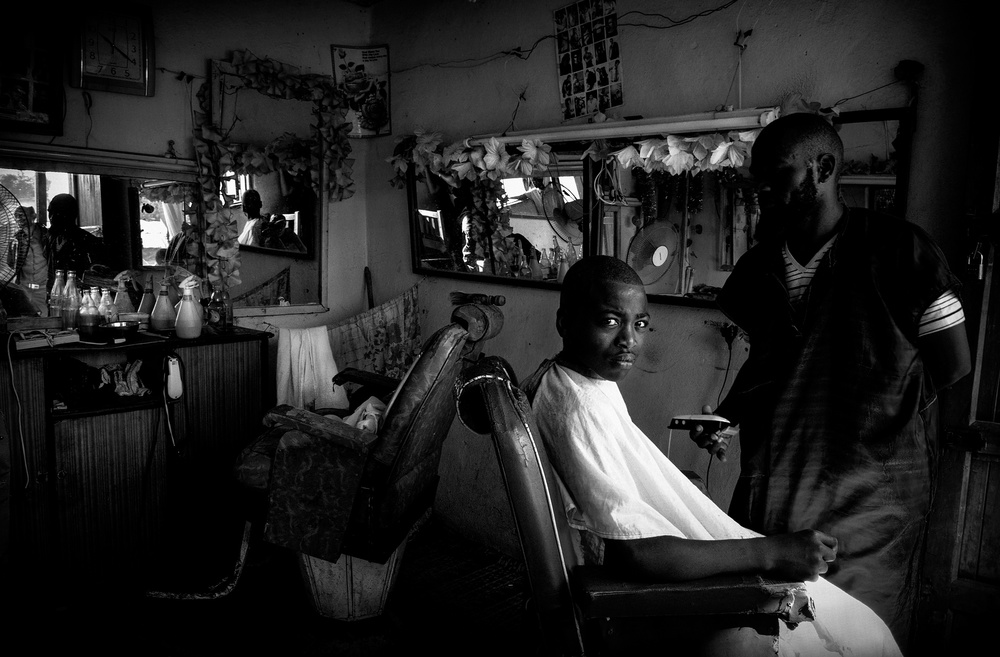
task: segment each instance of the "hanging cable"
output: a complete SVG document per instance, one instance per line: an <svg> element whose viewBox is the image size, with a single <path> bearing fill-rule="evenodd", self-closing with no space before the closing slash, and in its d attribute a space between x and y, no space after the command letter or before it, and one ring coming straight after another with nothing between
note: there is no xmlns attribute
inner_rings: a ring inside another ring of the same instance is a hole
<svg viewBox="0 0 1000 657"><path fill-rule="evenodd" d="M23 430L23 411L21 402L14 379L14 372L11 349L15 333L13 332L8 333L7 345L8 367L11 377L11 390L13 394L17 408L17 421L19 441L21 451L21 455L25 474L25 480L24 489L28 489L31 482L30 470L29 470Z"/></svg>

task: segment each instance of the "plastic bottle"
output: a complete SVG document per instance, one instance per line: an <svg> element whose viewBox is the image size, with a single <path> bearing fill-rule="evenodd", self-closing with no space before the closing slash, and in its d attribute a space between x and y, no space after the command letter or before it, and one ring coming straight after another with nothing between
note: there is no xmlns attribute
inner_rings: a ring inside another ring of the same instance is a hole
<svg viewBox="0 0 1000 657"><path fill-rule="evenodd" d="M149 275L146 280L143 293L138 310L139 313L151 314L151 313L156 300L156 296L153 291L152 280L152 275Z"/></svg>
<svg viewBox="0 0 1000 657"><path fill-rule="evenodd" d="M173 305L170 301L167 282L165 278L160 284L160 288L156 302L150 315L150 326L151 330L159 332L166 332L173 329L176 317L176 313ZM120 306L118 311L121 312Z"/></svg>
<svg viewBox="0 0 1000 657"><path fill-rule="evenodd" d="M539 264L541 273L540 278L544 280L551 278L551 262L549 258L549 253L548 249L543 249L540 256Z"/></svg>
<svg viewBox="0 0 1000 657"><path fill-rule="evenodd" d="M105 317L107 310L107 305L111 299L107 288L101 288L97 306L99 315L102 319Z"/></svg>
<svg viewBox="0 0 1000 657"><path fill-rule="evenodd" d="M118 313L117 306L112 299L109 288L103 288L102 291L101 303L98 309L102 317L102 323L108 323L118 321Z"/></svg>
<svg viewBox="0 0 1000 657"><path fill-rule="evenodd" d="M132 302L125 285L125 278L118 278L118 285L114 301L119 313L135 313L135 308L133 302Z"/></svg>
<svg viewBox="0 0 1000 657"><path fill-rule="evenodd" d="M565 276L569 269L570 265L566 256L564 253L560 252L559 257L559 261L557 275L557 282L562 283Z"/></svg>
<svg viewBox="0 0 1000 657"><path fill-rule="evenodd" d="M234 322L233 307L231 298L226 285L223 281L220 285L221 294L224 313L222 329L225 331L229 331L233 328Z"/></svg>
<svg viewBox="0 0 1000 657"><path fill-rule="evenodd" d="M222 294L221 283L217 283L213 285L213 289L207 308L207 323L213 330L220 331L224 330L225 314L225 308L223 303Z"/></svg>
<svg viewBox="0 0 1000 657"><path fill-rule="evenodd" d="M63 294L63 302L61 305L61 311L63 322L63 328L68 329L75 329L77 326L77 318L80 300L77 284L76 272L70 271L68 272Z"/></svg>
<svg viewBox="0 0 1000 657"><path fill-rule="evenodd" d="M527 254L528 262L528 276L533 279L538 280L542 278L542 270L538 259L536 256L537 252L532 246Z"/></svg>
<svg viewBox="0 0 1000 657"><path fill-rule="evenodd" d="M175 321L175 332L178 338L189 339L194 339L201 335L203 323L202 312L202 308L199 302L194 297L192 287L184 287L183 293Z"/></svg>
<svg viewBox="0 0 1000 657"><path fill-rule="evenodd" d="M64 298L65 274L64 270L56 270L55 275L55 280L49 295L49 308L48 317L62 317L62 306Z"/></svg>
<svg viewBox="0 0 1000 657"><path fill-rule="evenodd" d="M95 335L99 321L100 316L97 308L94 304L92 297L89 293L83 293L78 311L77 324L80 335L85 338L91 338Z"/></svg>

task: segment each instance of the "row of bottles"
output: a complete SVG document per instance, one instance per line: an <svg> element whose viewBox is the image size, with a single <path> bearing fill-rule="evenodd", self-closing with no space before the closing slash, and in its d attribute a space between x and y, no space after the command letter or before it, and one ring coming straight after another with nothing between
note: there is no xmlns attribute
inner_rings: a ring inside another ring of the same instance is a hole
<svg viewBox="0 0 1000 657"><path fill-rule="evenodd" d="M54 284L49 297L49 317L62 317L64 328L76 328L86 337L92 336L99 325L118 320L119 307L111 296L111 289L94 287L87 289L80 289L77 282L76 273L57 270Z"/></svg>
<svg viewBox="0 0 1000 657"><path fill-rule="evenodd" d="M159 332L175 331L179 338L190 339L200 336L203 325L207 324L217 331L225 331L233 326L232 303L228 292L222 284L216 284L209 300L203 305L194 295L194 286L185 287L181 298L176 304L171 300L169 284L166 279L161 280L159 294L153 297L152 276L147 278L142 298L137 312L125 286L125 279L119 279L116 296L112 298L110 289L97 287L81 290L74 271L57 270L55 281L49 295L49 317L62 317L64 328L78 329L84 337L91 337L100 325L118 320L120 313L148 313L150 329Z"/></svg>
<svg viewBox="0 0 1000 657"><path fill-rule="evenodd" d="M561 247L557 239L553 237L553 249L543 249L538 260L538 276L533 273L532 278L539 278L543 280L554 280L561 282L569 268L578 258L575 246L570 243L567 248Z"/></svg>
<svg viewBox="0 0 1000 657"><path fill-rule="evenodd" d="M112 299L110 288L93 287L86 289L80 289L75 271L57 270L54 283L49 295L49 317L62 317L64 328L78 328L79 318L84 308L88 308L86 315L100 315L104 321L117 321L117 313L134 312L123 280L119 280L116 296ZM114 319L109 319L109 308L113 308ZM93 311L89 310L92 305Z"/></svg>

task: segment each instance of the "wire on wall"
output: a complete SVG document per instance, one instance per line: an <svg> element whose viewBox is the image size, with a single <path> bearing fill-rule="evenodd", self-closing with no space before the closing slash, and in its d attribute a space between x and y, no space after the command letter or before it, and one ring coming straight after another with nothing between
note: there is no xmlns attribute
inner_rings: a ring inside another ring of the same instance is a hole
<svg viewBox="0 0 1000 657"><path fill-rule="evenodd" d="M618 26L642 27L654 29L670 29L688 24L699 18L705 17L728 8L735 4L739 0L730 0L717 7L692 14L681 19L673 19L664 14L644 12L635 10L626 12L619 17ZM552 34L548 34L538 38L529 48L522 48L518 46L500 51L483 57L432 63L419 64L405 68L392 70L391 73L398 74L424 67L447 68L471 68L484 65L497 60L509 57L515 57L522 60L527 60L534 52L541 43L556 37ZM634 15L664 20L671 24L665 25L658 25L640 21L634 22L621 22L624 17Z"/></svg>
<svg viewBox="0 0 1000 657"><path fill-rule="evenodd" d="M25 474L25 480L24 489L29 489L31 482L31 476L29 468L23 430L23 410L19 394L14 379L14 369L12 361L12 349L15 332L9 332L6 347L8 362L8 368L11 378L11 390L13 394L17 408L17 428L21 453Z"/></svg>

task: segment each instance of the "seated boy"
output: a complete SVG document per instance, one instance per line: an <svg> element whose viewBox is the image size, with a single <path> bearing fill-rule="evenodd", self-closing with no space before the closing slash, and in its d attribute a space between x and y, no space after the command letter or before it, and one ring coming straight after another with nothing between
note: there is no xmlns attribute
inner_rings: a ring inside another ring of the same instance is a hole
<svg viewBox="0 0 1000 657"><path fill-rule="evenodd" d="M766 537L740 526L691 483L632 422L616 382L627 376L642 348L649 324L644 287L636 272L615 257L590 256L572 265L563 283L556 323L564 347L554 360L546 360L525 383L546 451L561 482L569 524L579 531L584 559L642 579L680 581L727 573L760 573L774 578L805 581L816 608L817 620L790 628L782 624L778 644L779 654L900 655L886 624L867 607L820 577L837 555L837 538L812 530Z"/></svg>

